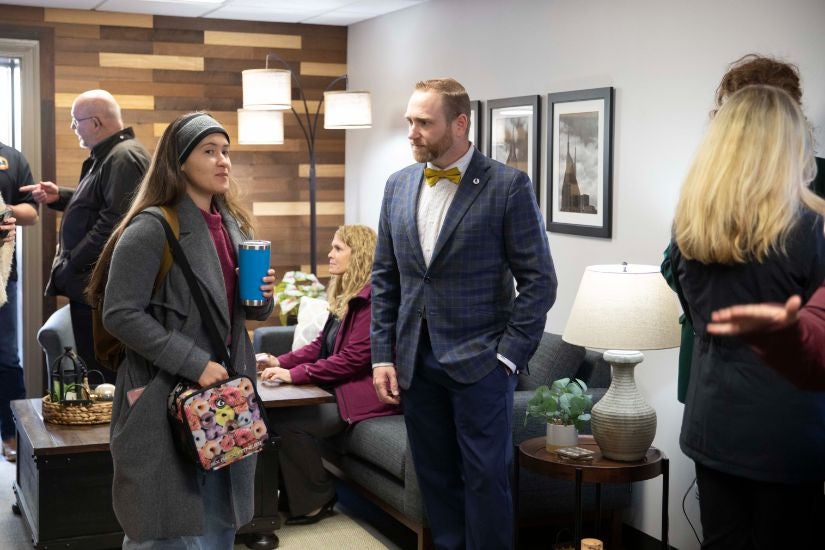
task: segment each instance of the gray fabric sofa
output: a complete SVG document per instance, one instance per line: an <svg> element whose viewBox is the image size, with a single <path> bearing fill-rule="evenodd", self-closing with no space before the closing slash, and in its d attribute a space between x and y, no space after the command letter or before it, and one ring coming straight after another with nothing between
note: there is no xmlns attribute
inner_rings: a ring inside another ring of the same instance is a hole
<svg viewBox="0 0 825 550"><path fill-rule="evenodd" d="M349 484L417 534L419 549L430 545L427 524L407 442L403 415L370 419L359 423L353 429L325 443L325 465L332 474ZM558 334L545 333L537 350L529 363L529 373L520 376L514 400L513 444L517 446L526 439L544 435L546 428L541 419L530 418L525 422L526 404L536 387L560 378L574 376L586 382L595 402L604 395L610 382L610 369L598 353L562 341ZM520 525L572 522L574 507L574 482L553 480L522 469L520 473L518 512ZM630 484L604 485L601 496L602 516L611 518L611 541L615 542L621 531L621 509L630 505ZM292 339L292 327L263 327L255 330L253 344L256 350L277 354L289 351ZM595 510L595 487L585 486L583 496L584 512Z"/></svg>

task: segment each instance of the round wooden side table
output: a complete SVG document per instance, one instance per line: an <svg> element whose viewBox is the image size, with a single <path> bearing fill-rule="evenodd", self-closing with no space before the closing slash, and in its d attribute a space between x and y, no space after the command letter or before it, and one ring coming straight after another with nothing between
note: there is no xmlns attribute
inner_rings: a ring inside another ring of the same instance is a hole
<svg viewBox="0 0 825 550"><path fill-rule="evenodd" d="M600 531L601 515L601 483L627 483L647 480L662 475L662 549L668 550L668 502L669 480L669 461L662 451L654 447L649 448L643 460L631 462L621 462L605 458L591 435L580 435L578 442L578 446L595 452L592 460L572 460L561 458L554 452L547 452L545 444L546 438L542 436L524 441L519 446L517 477L519 468L525 468L536 473L563 480L575 480L575 548L580 548L582 535L582 486L584 482L596 483L596 530ZM519 487L517 478L514 487Z"/></svg>

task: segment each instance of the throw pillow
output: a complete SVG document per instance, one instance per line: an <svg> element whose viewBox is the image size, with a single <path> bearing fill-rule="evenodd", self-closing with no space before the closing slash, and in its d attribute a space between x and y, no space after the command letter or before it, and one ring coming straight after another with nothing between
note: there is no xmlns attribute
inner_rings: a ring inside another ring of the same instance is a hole
<svg viewBox="0 0 825 550"><path fill-rule="evenodd" d="M575 376L584 357L586 352L585 348L564 342L559 335L545 332L536 351L528 363L531 376L519 376L517 390L534 390L541 385L549 385L557 379Z"/></svg>
<svg viewBox="0 0 825 550"><path fill-rule="evenodd" d="M295 330L292 348L293 351L298 349L310 343L315 340L323 329L329 314L328 303L326 300L304 296L300 300L299 310L297 318L298 322Z"/></svg>

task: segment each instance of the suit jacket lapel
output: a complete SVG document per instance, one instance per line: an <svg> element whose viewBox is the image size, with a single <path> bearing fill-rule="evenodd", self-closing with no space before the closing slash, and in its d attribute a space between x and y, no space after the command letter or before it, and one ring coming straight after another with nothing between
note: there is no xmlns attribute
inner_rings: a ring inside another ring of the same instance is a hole
<svg viewBox="0 0 825 550"><path fill-rule="evenodd" d="M422 181L425 164L416 165L414 169L410 170L408 179L405 183L404 196L405 204L410 205L406 210L404 223L410 243L410 248L417 262L424 268L425 263L421 246L420 238L417 227L417 218L419 190Z"/></svg>
<svg viewBox="0 0 825 550"><path fill-rule="evenodd" d="M486 185L490 178L489 170L490 166L488 159L476 149L466 172L462 177L455 195L446 215L443 225L439 233L433 252L430 265L434 263L439 254L469 208Z"/></svg>

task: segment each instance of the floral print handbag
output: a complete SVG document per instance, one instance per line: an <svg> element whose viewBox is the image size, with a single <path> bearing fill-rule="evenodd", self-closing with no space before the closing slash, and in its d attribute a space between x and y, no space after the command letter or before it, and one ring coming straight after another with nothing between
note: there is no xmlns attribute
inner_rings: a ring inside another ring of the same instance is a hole
<svg viewBox="0 0 825 550"><path fill-rule="evenodd" d="M217 470L245 457L261 451L270 438L266 412L251 379L246 376L238 375L204 388L195 387L189 382L179 382L169 396L168 403L170 420L179 450L205 471Z"/></svg>

